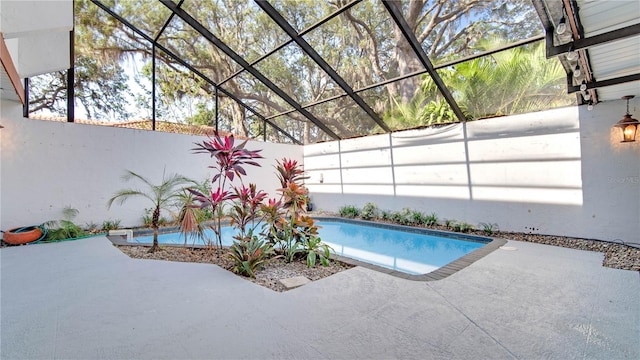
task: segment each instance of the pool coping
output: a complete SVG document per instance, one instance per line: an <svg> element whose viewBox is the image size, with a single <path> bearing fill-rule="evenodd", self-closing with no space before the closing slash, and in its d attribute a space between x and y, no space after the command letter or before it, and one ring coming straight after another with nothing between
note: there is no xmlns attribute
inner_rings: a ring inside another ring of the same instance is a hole
<svg viewBox="0 0 640 360"><path fill-rule="evenodd" d="M496 250L507 243L506 239L474 235L395 224L383 223L365 220L326 216L314 216L313 220L333 222L342 222L397 230L452 238L485 243L485 245L431 272L417 275L410 274L332 253L331 258L344 263L355 266L359 266L393 276L408 280L417 281L434 281L443 279L450 276L463 269ZM126 238L120 235L110 235L106 237L115 245L122 246L151 246L151 244L133 243L126 241ZM162 246L179 247L184 247L184 244L161 244ZM206 248L206 245L186 245L190 248ZM153 230L145 230L141 232L136 232L137 235L153 233ZM160 233L167 232L176 228L164 228Z"/></svg>
<svg viewBox="0 0 640 360"><path fill-rule="evenodd" d="M443 279L450 276L463 269L494 251L507 243L507 240L500 238L496 238L430 229L394 224L382 223L370 221L337 217L320 216L314 218L314 220L327 221L337 221L377 227L433 235L486 243L487 244L431 272L417 275L410 274L335 254L332 254L332 258L350 265L359 266L408 280L417 281L434 281Z"/></svg>

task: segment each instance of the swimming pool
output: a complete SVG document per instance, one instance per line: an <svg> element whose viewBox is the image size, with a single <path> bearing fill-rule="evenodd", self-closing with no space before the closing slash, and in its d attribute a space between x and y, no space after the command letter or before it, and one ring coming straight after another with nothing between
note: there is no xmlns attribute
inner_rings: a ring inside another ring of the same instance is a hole
<svg viewBox="0 0 640 360"><path fill-rule="evenodd" d="M441 232L423 229L342 219L328 218L320 218L317 223L320 227L319 232L322 241L331 246L337 255L411 275L427 274L455 261L460 258L477 250L489 243L492 239L478 236ZM179 233L159 234L158 242L162 244L184 244L184 237ZM230 227L223 227L222 233L223 245L228 246L232 244L232 237L237 231ZM131 242L138 243L152 243L152 235L133 237ZM212 239L216 239L212 230L208 230L207 235ZM192 244L193 240L188 240L187 244Z"/></svg>

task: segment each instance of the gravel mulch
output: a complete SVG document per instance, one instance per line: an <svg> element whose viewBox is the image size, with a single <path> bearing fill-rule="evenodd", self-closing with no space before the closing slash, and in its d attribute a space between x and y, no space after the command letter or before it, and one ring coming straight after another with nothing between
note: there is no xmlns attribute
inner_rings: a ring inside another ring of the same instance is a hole
<svg viewBox="0 0 640 360"><path fill-rule="evenodd" d="M514 240L531 242L575 249L599 252L604 253L603 266L618 269L640 271L640 248L619 244L602 241L567 237L531 234L499 232L492 236Z"/></svg>
<svg viewBox="0 0 640 360"><path fill-rule="evenodd" d="M313 281L321 279L352 267L353 266L332 260L329 265L325 267L318 264L313 268L308 268L305 261L296 261L288 264L281 258L276 258L267 263L263 269L256 273L256 279L245 277L245 279L278 292L283 292L287 290L278 280L299 276L303 276ZM233 263L227 256L226 249L214 249L171 247L166 246L154 253L148 253L149 247L141 246L117 246L122 252L133 258L163 260L169 261L188 262L208 263L217 265L227 270L231 271Z"/></svg>

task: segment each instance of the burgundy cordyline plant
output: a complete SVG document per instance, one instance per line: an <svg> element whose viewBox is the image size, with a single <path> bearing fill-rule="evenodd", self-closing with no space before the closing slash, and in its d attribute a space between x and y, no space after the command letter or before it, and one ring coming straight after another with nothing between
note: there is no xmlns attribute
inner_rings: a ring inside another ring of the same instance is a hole
<svg viewBox="0 0 640 360"><path fill-rule="evenodd" d="M282 187L277 190L281 196L280 200L273 199L269 200L269 204L262 206L263 215L269 226L267 236L271 241L277 243L287 262L291 262L301 255L307 256L307 267L314 267L318 258L323 265L327 266L330 255L330 247L322 242L318 233L318 228L313 219L306 215L307 205L309 200L308 189L304 186L303 181L306 177L302 168L295 160L284 158L275 166Z"/></svg>
<svg viewBox="0 0 640 360"><path fill-rule="evenodd" d="M258 153L262 150L249 150L245 148L248 140L236 145L233 135L221 137L216 133L214 137L200 143L196 143L197 147L192 149L195 154L203 153L208 154L214 159L215 164L208 167L217 170L211 181L218 186L212 189L210 194L204 194L194 189L188 189L199 203L198 207L203 208L210 206L216 219L215 226L211 226L216 235L218 247L222 248L221 225L221 218L223 211L223 207L226 201L236 199L244 194L253 190L253 200L259 198L260 202L265 195L260 198L261 194L256 194L254 185L247 188L243 185L242 177L246 175L245 166L261 166L253 160L264 158ZM236 178L242 185L242 189L237 189L233 192L226 190ZM255 209L259 206L255 204Z"/></svg>

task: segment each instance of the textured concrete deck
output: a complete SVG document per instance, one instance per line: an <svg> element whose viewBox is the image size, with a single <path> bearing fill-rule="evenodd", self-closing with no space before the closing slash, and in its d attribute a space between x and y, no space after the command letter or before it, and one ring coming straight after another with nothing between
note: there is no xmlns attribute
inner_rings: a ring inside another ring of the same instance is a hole
<svg viewBox="0 0 640 360"><path fill-rule="evenodd" d="M510 241L517 251L498 250L444 280L425 282L410 281L359 267L284 293L272 292L212 265L129 259L102 237L65 243L34 245L1 249L1 308L0 357L4 359L72 358L76 359L307 358L410 358L427 359L568 358L640 359L640 277L638 272L608 269L601 266L602 254Z"/></svg>

